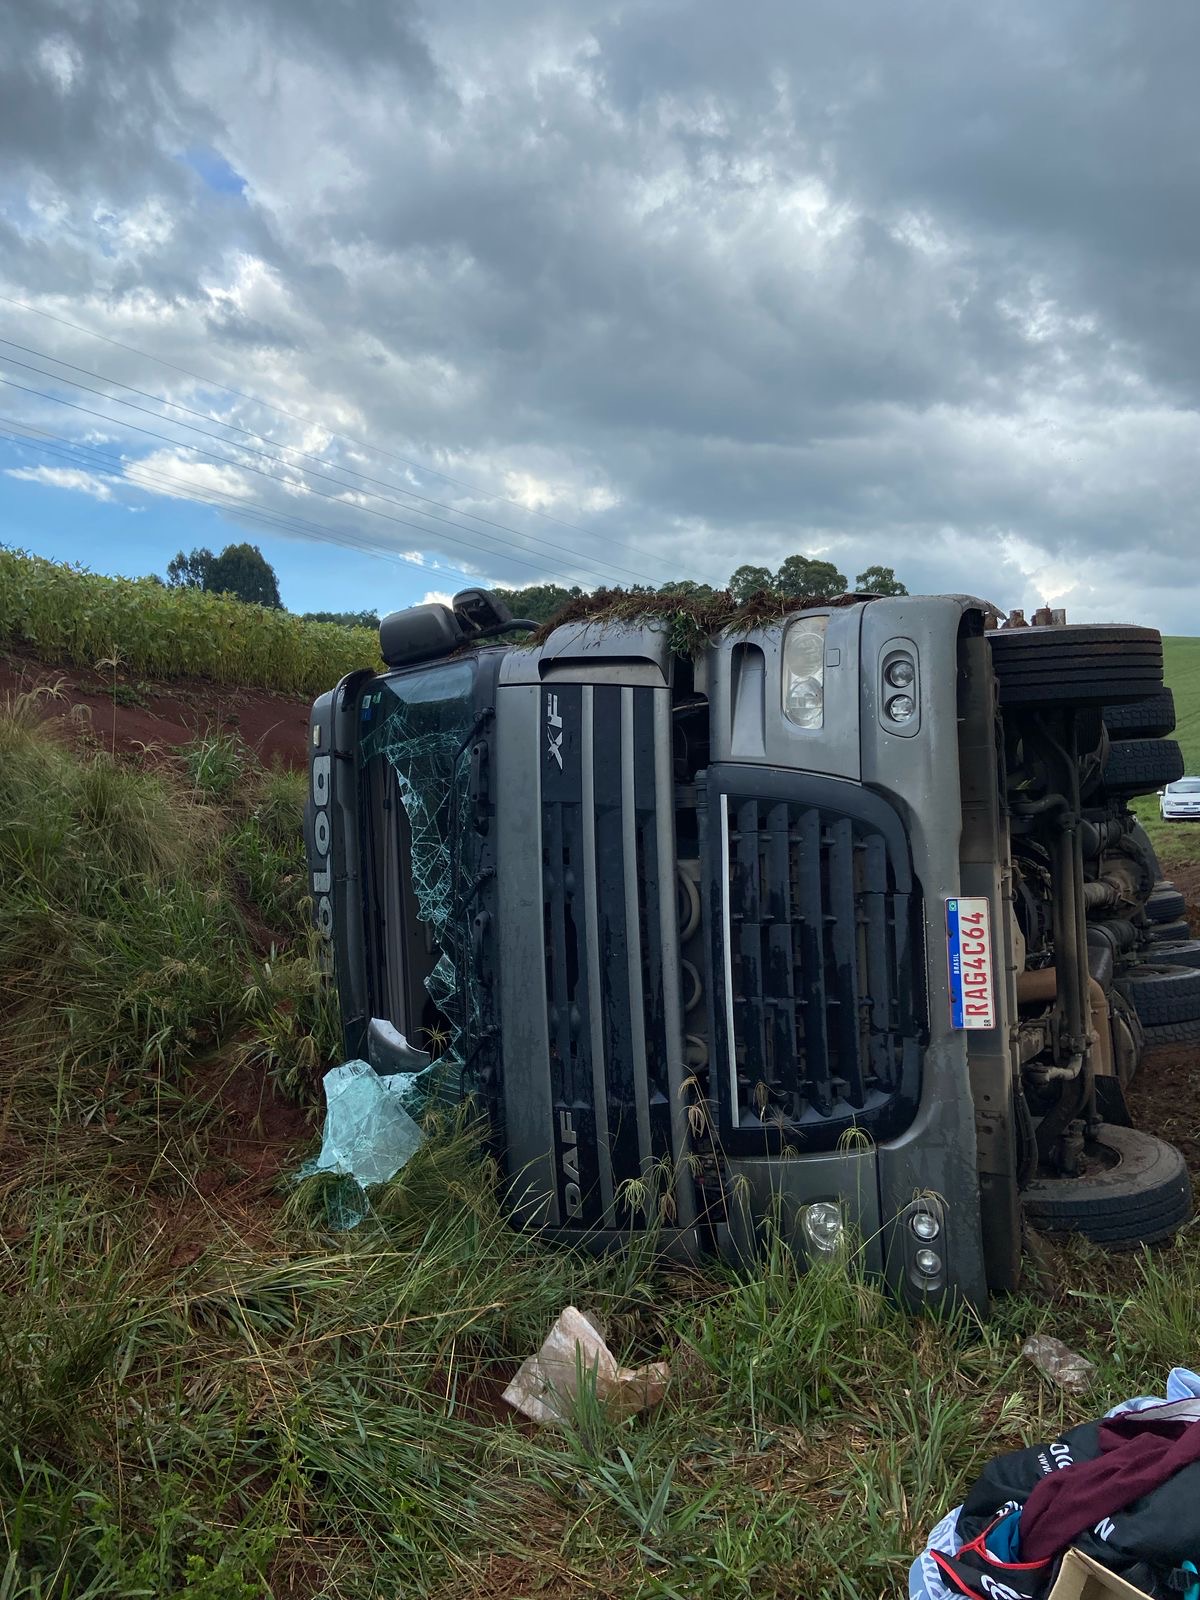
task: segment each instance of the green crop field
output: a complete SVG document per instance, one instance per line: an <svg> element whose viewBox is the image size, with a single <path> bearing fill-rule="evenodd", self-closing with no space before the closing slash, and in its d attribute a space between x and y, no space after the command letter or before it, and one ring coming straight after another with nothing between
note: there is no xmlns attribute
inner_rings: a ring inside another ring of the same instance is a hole
<svg viewBox="0 0 1200 1600"><path fill-rule="evenodd" d="M58 666L92 667L113 663L133 675L160 680L199 678L244 688L259 688L311 698L325 691L352 669L379 666L376 631L305 621L291 614L188 588L169 588L154 579L113 579L0 546L0 648L22 648Z"/></svg>

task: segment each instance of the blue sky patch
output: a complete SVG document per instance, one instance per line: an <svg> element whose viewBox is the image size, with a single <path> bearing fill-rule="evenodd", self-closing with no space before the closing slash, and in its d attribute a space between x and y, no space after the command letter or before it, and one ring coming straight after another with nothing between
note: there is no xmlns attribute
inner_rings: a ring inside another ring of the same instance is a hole
<svg viewBox="0 0 1200 1600"><path fill-rule="evenodd" d="M217 193L243 196L246 189L246 181L230 164L224 157L210 147L193 147L183 152L180 158L185 164L192 168L208 187Z"/></svg>

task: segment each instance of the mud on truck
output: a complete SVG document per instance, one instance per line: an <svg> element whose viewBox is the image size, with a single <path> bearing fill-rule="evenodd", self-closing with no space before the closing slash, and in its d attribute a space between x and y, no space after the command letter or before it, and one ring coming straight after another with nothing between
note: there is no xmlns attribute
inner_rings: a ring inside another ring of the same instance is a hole
<svg viewBox="0 0 1200 1600"><path fill-rule="evenodd" d="M1200 951L1129 802L1182 774L1159 634L1143 627L1067 625L1059 612L1006 618L972 597L849 597L783 614L735 618L681 647L665 618L586 617L533 635L485 590L391 614L379 630L385 671L352 673L312 710L307 832L315 917L330 943L347 1053L382 1072L423 1072L485 1114L516 1225L603 1247L653 1225L669 1250L746 1256L771 1221L806 1260L837 1251L852 1236L898 1296L915 1305L957 1298L979 1307L1018 1284L1024 1231L1078 1231L1114 1248L1168 1238L1190 1214L1191 1186L1179 1151L1131 1125L1124 1093L1149 1047L1200 1043Z"/></svg>

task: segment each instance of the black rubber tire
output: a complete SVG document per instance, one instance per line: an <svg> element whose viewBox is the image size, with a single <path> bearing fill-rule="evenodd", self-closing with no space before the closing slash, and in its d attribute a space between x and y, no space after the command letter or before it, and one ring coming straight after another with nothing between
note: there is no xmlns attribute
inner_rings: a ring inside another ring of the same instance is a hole
<svg viewBox="0 0 1200 1600"><path fill-rule="evenodd" d="M1181 748L1175 740L1146 738L1142 739L1114 739L1110 744L1108 757L1103 770L1102 786L1108 794L1133 796L1153 793L1184 776L1185 766Z"/></svg>
<svg viewBox="0 0 1200 1600"><path fill-rule="evenodd" d="M1058 627L1021 627L996 630L988 633L1001 705L1089 706L1122 705L1152 697L1162 690L1162 642L1157 630L1124 625L1075 625Z"/></svg>
<svg viewBox="0 0 1200 1600"><path fill-rule="evenodd" d="M1167 737L1176 729L1176 716L1173 690L1164 687L1160 692L1141 701L1125 705L1105 706L1103 712L1104 721L1112 738L1119 740Z"/></svg>
<svg viewBox="0 0 1200 1600"><path fill-rule="evenodd" d="M1032 1228L1045 1233L1078 1233L1111 1250L1129 1249L1170 1239L1192 1215L1192 1188L1183 1155L1173 1146L1139 1130L1103 1124L1097 1142L1119 1157L1115 1165L1079 1178L1034 1179L1021 1194L1022 1206Z"/></svg>
<svg viewBox="0 0 1200 1600"><path fill-rule="evenodd" d="M1150 1026L1185 1022L1200 1018L1200 972L1180 965L1142 963L1117 979L1116 986L1132 1005L1143 1024Z"/></svg>
<svg viewBox="0 0 1200 1600"><path fill-rule="evenodd" d="M1184 938L1176 941L1164 941L1155 943L1151 952L1154 965L1165 964L1200 969L1200 940Z"/></svg>
<svg viewBox="0 0 1200 1600"><path fill-rule="evenodd" d="M1192 1046L1200 1044L1200 1019L1193 1019L1189 1021L1158 1025L1143 1025L1144 1041L1146 1051L1162 1048L1176 1049L1182 1046Z"/></svg>
<svg viewBox="0 0 1200 1600"><path fill-rule="evenodd" d="M1185 917L1187 909L1186 897L1170 881L1163 881L1155 886L1145 905L1146 916L1152 923L1164 923L1177 921Z"/></svg>
<svg viewBox="0 0 1200 1600"><path fill-rule="evenodd" d="M1161 944L1172 945L1192 940L1191 929L1186 918L1180 918L1170 922L1151 924L1148 931L1151 942L1151 952L1147 958L1156 961L1160 959L1157 947Z"/></svg>

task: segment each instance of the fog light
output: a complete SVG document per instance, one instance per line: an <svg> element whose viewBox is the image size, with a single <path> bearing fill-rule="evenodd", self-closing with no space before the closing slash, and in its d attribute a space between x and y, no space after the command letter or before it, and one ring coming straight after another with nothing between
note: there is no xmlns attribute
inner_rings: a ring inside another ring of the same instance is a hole
<svg viewBox="0 0 1200 1600"><path fill-rule="evenodd" d="M818 1202L807 1206L801 1212L801 1221L804 1234L809 1242L819 1253L827 1255L835 1253L842 1241L844 1234L844 1224L840 1206L832 1202Z"/></svg>
<svg viewBox="0 0 1200 1600"><path fill-rule="evenodd" d="M896 722L903 722L909 720L915 712L915 702L912 696L905 694L900 694L892 697L886 702L886 711L889 718Z"/></svg>
<svg viewBox="0 0 1200 1600"><path fill-rule="evenodd" d="M941 1257L934 1251L930 1249L922 1249L916 1252L914 1260L918 1271L924 1276L932 1278L940 1273L942 1266Z"/></svg>
<svg viewBox="0 0 1200 1600"><path fill-rule="evenodd" d="M904 658L899 658L891 663L886 670L885 676L888 683L895 688L906 688L914 682L915 670L913 663Z"/></svg>
<svg viewBox="0 0 1200 1600"><path fill-rule="evenodd" d="M940 1226L937 1218L930 1212L921 1211L915 1213L910 1220L911 1229L918 1239L927 1242L937 1237L940 1231Z"/></svg>

